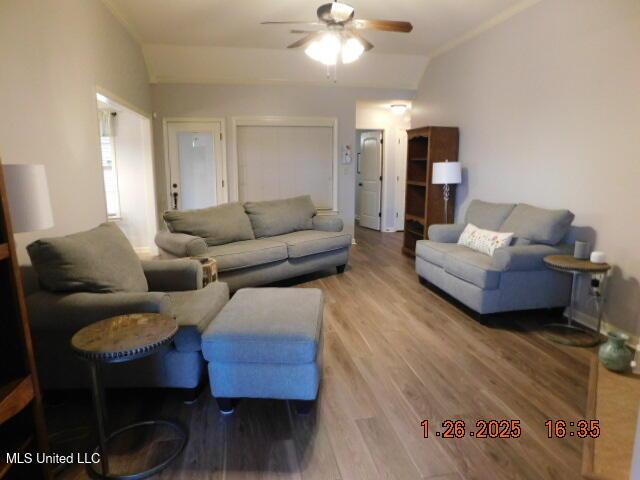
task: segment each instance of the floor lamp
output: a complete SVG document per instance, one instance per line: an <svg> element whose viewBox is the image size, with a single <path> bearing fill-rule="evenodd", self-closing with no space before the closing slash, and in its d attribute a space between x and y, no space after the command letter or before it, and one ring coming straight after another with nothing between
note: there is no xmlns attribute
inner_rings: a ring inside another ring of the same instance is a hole
<svg viewBox="0 0 640 480"><path fill-rule="evenodd" d="M458 162L450 162L447 160L444 162L437 162L433 164L433 168L432 183L435 185L443 185L444 213L445 223L448 223L448 203L450 196L450 185L456 185L461 183L461 164Z"/></svg>

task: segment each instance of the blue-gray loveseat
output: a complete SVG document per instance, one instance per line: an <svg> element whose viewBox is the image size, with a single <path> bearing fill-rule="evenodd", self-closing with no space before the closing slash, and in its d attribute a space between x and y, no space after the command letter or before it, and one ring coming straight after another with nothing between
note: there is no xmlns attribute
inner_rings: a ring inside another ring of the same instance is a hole
<svg viewBox="0 0 640 480"><path fill-rule="evenodd" d="M473 200L468 207L463 223L450 225L432 225L428 231L429 240L418 241L416 245L416 270L420 278L437 287L476 312L484 314L518 310L563 307L569 305L571 289L571 276L548 269L542 259L547 255L571 253L572 246L561 242L566 238L574 216L569 210L548 210L525 204L500 204ZM510 246L496 249L493 256L478 252L457 243L464 228L469 223L486 230L515 233Z"/></svg>

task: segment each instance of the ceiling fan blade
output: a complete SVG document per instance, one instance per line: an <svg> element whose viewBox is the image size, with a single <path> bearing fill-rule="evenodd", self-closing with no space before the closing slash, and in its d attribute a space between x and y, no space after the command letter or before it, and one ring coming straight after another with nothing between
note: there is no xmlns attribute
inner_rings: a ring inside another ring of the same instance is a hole
<svg viewBox="0 0 640 480"><path fill-rule="evenodd" d="M294 25L305 25L324 26L324 24L322 23L317 22L301 21L264 21L260 23L263 25L285 25L289 24Z"/></svg>
<svg viewBox="0 0 640 480"><path fill-rule="evenodd" d="M353 22L357 29L367 29L383 31L396 32L408 33L412 31L413 27L410 22L385 20L375 20L355 19Z"/></svg>
<svg viewBox="0 0 640 480"><path fill-rule="evenodd" d="M316 39L320 34L320 32L313 32L300 39L293 43L289 45L288 46L289 49L298 48L306 45Z"/></svg>
<svg viewBox="0 0 640 480"><path fill-rule="evenodd" d="M352 36L356 38L361 42L365 49L365 51L369 51L374 48L374 45L371 43L365 38L357 32L353 30L348 31Z"/></svg>
<svg viewBox="0 0 640 480"><path fill-rule="evenodd" d="M293 29L289 31L291 32L289 33L296 34L304 34L315 33L319 31L320 30L307 30Z"/></svg>

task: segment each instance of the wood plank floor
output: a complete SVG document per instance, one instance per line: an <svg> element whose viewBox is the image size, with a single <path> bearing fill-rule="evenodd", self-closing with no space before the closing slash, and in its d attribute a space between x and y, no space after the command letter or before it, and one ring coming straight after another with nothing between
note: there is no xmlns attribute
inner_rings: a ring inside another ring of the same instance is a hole
<svg viewBox="0 0 640 480"><path fill-rule="evenodd" d="M233 416L221 417L207 389L195 404L185 406L171 393L110 392L111 424L121 425L132 420L157 415L179 419L190 428L190 440L184 453L172 466L157 477L169 479L293 479L301 480L420 479L579 479L582 441L575 438L547 439L545 424L546 419L576 420L585 414L589 360L595 351L556 345L545 340L535 330L545 319L542 313L502 315L482 324L417 282L412 260L400 254L401 235L357 229L358 245L353 248L350 266L344 275L322 275L307 279L298 287L317 287L326 291L324 376L319 403L311 416L296 416L286 402L250 400L241 403ZM436 438L444 419L463 419L471 432L479 419L520 419L523 433L520 439ZM49 422L57 429L89 422L92 416L88 398L48 408ZM168 437L151 445L138 438L120 450L132 452L114 459L115 467L131 466L155 458L172 440ZM66 469L60 478L87 478L82 467L76 465ZM422 419L431 422L429 439L423 438Z"/></svg>

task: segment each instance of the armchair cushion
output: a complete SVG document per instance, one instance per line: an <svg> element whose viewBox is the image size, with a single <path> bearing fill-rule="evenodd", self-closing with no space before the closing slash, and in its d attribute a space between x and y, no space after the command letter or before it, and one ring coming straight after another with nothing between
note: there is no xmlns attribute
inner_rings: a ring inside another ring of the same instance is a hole
<svg viewBox="0 0 640 480"><path fill-rule="evenodd" d="M560 242L567 233L574 218L574 214L568 210L552 210L535 207L527 204L519 204L511 213L499 229L503 232L514 232L514 237L518 239L525 239L535 243L554 245Z"/></svg>
<svg viewBox="0 0 640 480"><path fill-rule="evenodd" d="M493 256L493 267L502 271L519 271L542 270L546 268L543 260L545 256L552 255L567 254L571 252L571 245L565 245L551 246L538 244L536 245L518 245L496 249Z"/></svg>
<svg viewBox="0 0 640 480"><path fill-rule="evenodd" d="M179 211L175 210L165 211L163 217L170 231L174 233L182 233L203 238L209 246L221 245L237 241L254 239L255 237L248 217L242 205L237 202L204 209Z"/></svg>
<svg viewBox="0 0 640 480"><path fill-rule="evenodd" d="M312 220L312 228L316 230L332 232L340 232L343 230L344 226L343 220L339 217L326 215L315 215Z"/></svg>
<svg viewBox="0 0 640 480"><path fill-rule="evenodd" d="M457 243L465 227L465 224L434 224L429 227L428 232L428 239L434 242L445 243Z"/></svg>
<svg viewBox="0 0 640 480"><path fill-rule="evenodd" d="M160 292L171 292L195 290L202 288L203 280L203 267L197 260L189 259L176 259L174 260L161 260L143 261L142 265L150 290Z"/></svg>
<svg viewBox="0 0 640 480"><path fill-rule="evenodd" d="M96 321L115 316L133 313L156 313L171 314L171 300L166 293L152 292L131 293L127 292L107 293L88 293L82 292L66 294L53 293L42 290L25 297L29 313L30 322L34 330L56 332L67 332L72 333Z"/></svg>
<svg viewBox="0 0 640 480"><path fill-rule="evenodd" d="M420 258L440 267L444 267L446 256L450 253L469 250L468 248L456 243L444 243L428 240L420 240L416 242L416 257Z"/></svg>
<svg viewBox="0 0 640 480"><path fill-rule="evenodd" d="M465 249L452 252L446 255L444 268L446 272L452 275L484 289L497 289L499 285L500 281L501 272L494 267L492 263L492 257L482 253L463 247Z"/></svg>
<svg viewBox="0 0 640 480"><path fill-rule="evenodd" d="M185 257L202 255L206 253L207 247L207 243L203 238L183 233L175 233L164 231L156 233L155 241L157 246L166 252L176 257Z"/></svg>
<svg viewBox="0 0 640 480"><path fill-rule="evenodd" d="M309 195L286 199L260 202L249 202L245 203L244 207L250 219L256 238L269 237L302 230L309 230L313 228L313 216L317 213Z"/></svg>
<svg viewBox="0 0 640 480"><path fill-rule="evenodd" d="M184 352L201 351L201 334L227 302L229 298L229 290L227 284L222 282L213 282L203 289L191 291L177 292L170 292L168 295L171 301L171 310L179 326L178 332L174 338L174 343L177 350Z"/></svg>
<svg viewBox="0 0 640 480"><path fill-rule="evenodd" d="M473 200L468 207L465 216L465 223L471 223L481 228L496 231L498 230L517 205L513 204L501 203L494 203L477 200ZM514 231L512 230L501 230L504 231Z"/></svg>
<svg viewBox="0 0 640 480"><path fill-rule="evenodd" d="M102 293L125 292L148 292L148 285L140 261L128 240L118 227L111 223L104 223L91 230L62 237L40 239L28 245L27 249L33 265L43 288L53 292L85 292Z"/></svg>

